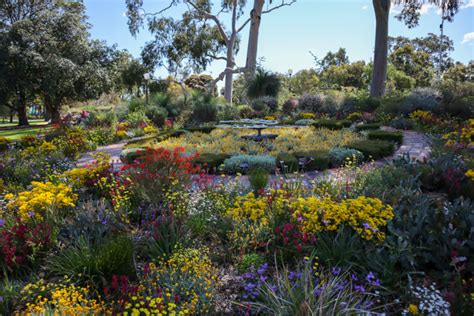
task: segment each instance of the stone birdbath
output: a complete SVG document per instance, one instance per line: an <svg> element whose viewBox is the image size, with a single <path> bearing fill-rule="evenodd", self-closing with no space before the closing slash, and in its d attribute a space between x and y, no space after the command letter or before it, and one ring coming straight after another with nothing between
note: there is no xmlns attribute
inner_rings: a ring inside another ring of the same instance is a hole
<svg viewBox="0 0 474 316"><path fill-rule="evenodd" d="M274 139L279 136L275 134L262 134L262 130L270 128L278 127L279 122L274 120L252 119L243 119L241 120L236 120L220 121L218 127L221 128L246 129L253 129L257 131L257 135L248 135L242 136L242 138L257 141L261 141L267 139Z"/></svg>

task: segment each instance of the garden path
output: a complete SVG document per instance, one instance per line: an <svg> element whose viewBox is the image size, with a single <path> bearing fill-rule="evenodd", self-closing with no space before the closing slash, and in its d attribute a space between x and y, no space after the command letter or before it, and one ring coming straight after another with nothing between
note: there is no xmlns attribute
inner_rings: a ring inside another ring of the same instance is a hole
<svg viewBox="0 0 474 316"><path fill-rule="evenodd" d="M111 155L110 162L115 166L121 166L120 155L124 147L127 143L131 141L130 139L126 140L123 140L116 143L97 147L97 149L91 152L86 153L82 157L78 159L76 163L78 167L84 167L90 164L95 160L93 157L94 154L100 152L104 152Z"/></svg>

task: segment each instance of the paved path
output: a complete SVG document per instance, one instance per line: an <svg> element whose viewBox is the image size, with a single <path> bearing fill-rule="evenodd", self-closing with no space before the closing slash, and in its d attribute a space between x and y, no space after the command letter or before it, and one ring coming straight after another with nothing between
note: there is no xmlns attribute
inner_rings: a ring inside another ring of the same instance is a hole
<svg viewBox="0 0 474 316"><path fill-rule="evenodd" d="M124 147L130 140L122 140L120 142L108 145L96 147L98 148L95 151L87 153L77 160L77 167L83 167L90 164L94 161L93 154L100 152L104 152L111 155L110 162L117 166L121 165L120 155Z"/></svg>
<svg viewBox="0 0 474 316"><path fill-rule="evenodd" d="M410 159L418 161L423 162L427 161L430 157L431 151L428 137L421 133L414 131L403 131L404 136L403 143L395 153L394 157L400 157L404 155L409 155Z"/></svg>

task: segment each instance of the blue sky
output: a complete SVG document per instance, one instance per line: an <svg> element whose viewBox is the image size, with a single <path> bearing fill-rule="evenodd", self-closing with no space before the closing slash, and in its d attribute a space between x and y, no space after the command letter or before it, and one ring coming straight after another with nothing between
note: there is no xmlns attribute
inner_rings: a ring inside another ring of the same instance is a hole
<svg viewBox="0 0 474 316"><path fill-rule="evenodd" d="M260 35L259 56L265 58L264 67L274 71L285 72L291 69L295 72L313 66L313 59L309 51L322 58L329 50L335 51L340 47L345 47L351 61L362 60L370 61L373 53L375 28L375 20L371 0L298 0L293 6L283 8L263 16ZM110 44L118 44L119 49L126 49L135 56L139 57L141 49L151 37L145 28L135 39L130 35L127 25L125 0L84 0L91 25L91 37L105 40ZM455 17L454 22L445 24L445 33L454 41L455 51L451 53L452 58L465 63L474 59L474 0L465 0L463 7ZM393 18L398 8L393 8L390 21L389 36L404 36L412 38L425 35L430 32L439 34L440 17L435 8L427 6L422 9L422 15L419 26L409 30L405 25ZM239 66L244 66L248 33L248 26L242 33L241 49L236 59ZM167 0L145 0L145 9L150 12L164 8L168 2ZM213 75L219 74L223 69L223 63L215 62L207 71ZM166 13L175 17L179 16L181 6ZM157 69L156 76L165 76L166 72L162 69Z"/></svg>

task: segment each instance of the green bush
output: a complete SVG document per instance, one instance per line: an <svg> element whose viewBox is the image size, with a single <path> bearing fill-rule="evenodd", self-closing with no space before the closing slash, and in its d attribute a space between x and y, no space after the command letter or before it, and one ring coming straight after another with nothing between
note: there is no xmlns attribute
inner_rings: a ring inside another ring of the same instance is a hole
<svg viewBox="0 0 474 316"><path fill-rule="evenodd" d="M242 258L238 266L239 271L243 273L247 271L252 268L256 269L258 268L265 263L265 258L260 255L257 253L252 253L248 254L245 254Z"/></svg>
<svg viewBox="0 0 474 316"><path fill-rule="evenodd" d="M4 137L0 137L0 151L3 151L8 149L8 145L10 144L10 141Z"/></svg>
<svg viewBox="0 0 474 316"><path fill-rule="evenodd" d="M96 261L98 271L100 271L101 275L107 280L111 279L113 275L123 275L132 276L134 272L133 259L133 244L130 239L124 236L114 238L110 239L100 246L96 253L98 254Z"/></svg>
<svg viewBox="0 0 474 316"><path fill-rule="evenodd" d="M140 157L144 150L143 148L127 148L122 151L120 155L120 159L123 163L128 164L132 163L133 162L139 157Z"/></svg>
<svg viewBox="0 0 474 316"><path fill-rule="evenodd" d="M357 105L357 107L359 111L368 112L372 112L374 111L381 106L382 103L380 99L375 97L366 97L368 98L364 98L360 99Z"/></svg>
<svg viewBox="0 0 474 316"><path fill-rule="evenodd" d="M294 153L294 156L298 158L305 158L307 159L307 163L304 167L304 171L311 171L315 170L322 171L328 169L330 160L329 157L329 152L325 151L320 151L314 150L316 151L298 152Z"/></svg>
<svg viewBox="0 0 474 316"><path fill-rule="evenodd" d="M224 168L227 173L234 173L246 171L241 168L243 164L247 166L247 170L260 169L265 170L269 172L274 172L276 168L276 160L274 157L262 155L261 156L241 155L237 155L239 156L234 156L225 160L224 163Z"/></svg>
<svg viewBox="0 0 474 316"><path fill-rule="evenodd" d="M413 123L411 120L401 117L400 118L396 118L392 120L389 124L390 127L397 129L404 130L408 130L413 128Z"/></svg>
<svg viewBox="0 0 474 316"><path fill-rule="evenodd" d="M168 115L168 111L165 108L153 106L147 106L145 112L146 117L157 127L162 127L164 124L165 120Z"/></svg>
<svg viewBox="0 0 474 316"><path fill-rule="evenodd" d="M358 162L362 162L364 158L364 155L359 151L354 149L346 148L334 148L329 152L330 162L332 167L339 167L345 165L349 160L357 163Z"/></svg>
<svg viewBox="0 0 474 316"><path fill-rule="evenodd" d="M192 132L199 132L207 134L211 133L217 127L213 126L203 126L199 127L192 127L186 128L187 131Z"/></svg>
<svg viewBox="0 0 474 316"><path fill-rule="evenodd" d="M195 161L195 163L201 165L202 168L211 171L214 169L218 169L224 162L224 161L230 157L229 155L225 154L203 153L199 155L199 156Z"/></svg>
<svg viewBox="0 0 474 316"><path fill-rule="evenodd" d="M206 94L202 94L195 96L192 101L193 105L193 110L191 120L195 123L199 124L209 122L213 122L217 121L217 116L218 112L216 100L212 95Z"/></svg>
<svg viewBox="0 0 474 316"><path fill-rule="evenodd" d="M365 124L357 125L355 128L356 131L359 132L363 130L376 130L380 128L381 124L379 123L369 123Z"/></svg>
<svg viewBox="0 0 474 316"><path fill-rule="evenodd" d="M342 121L333 120L327 119L318 119L320 120L316 120L312 125L316 128L326 128L332 130L339 130L343 128L344 127ZM345 121L344 124L346 124Z"/></svg>
<svg viewBox="0 0 474 316"><path fill-rule="evenodd" d="M251 105L254 110L258 112L261 112L273 114L278 108L278 102L276 98L268 96L262 96L251 101Z"/></svg>
<svg viewBox="0 0 474 316"><path fill-rule="evenodd" d="M401 145L403 141L403 133L399 131L370 131L368 134L368 139L371 140L383 140L388 141L395 142L399 145Z"/></svg>
<svg viewBox="0 0 474 316"><path fill-rule="evenodd" d="M279 153L276 159L278 167L283 171L281 172L288 172L290 173L298 171L298 161L296 157L295 156L285 152L286 153Z"/></svg>
<svg viewBox="0 0 474 316"><path fill-rule="evenodd" d="M258 195L260 191L264 190L266 186L268 183L269 175L267 171L262 169L254 169L249 172L249 181L252 188L256 196L257 195Z"/></svg>
<svg viewBox="0 0 474 316"><path fill-rule="evenodd" d="M474 96L466 97L461 99L457 99L450 102L444 103L442 106L441 113L446 113L452 116L461 118L466 120L474 116Z"/></svg>
<svg viewBox="0 0 474 316"><path fill-rule="evenodd" d="M354 142L346 147L351 148L358 150L364 154L365 159L372 159L376 160L385 157L393 155L395 148L394 144L391 142L379 140L361 140L363 141Z"/></svg>

